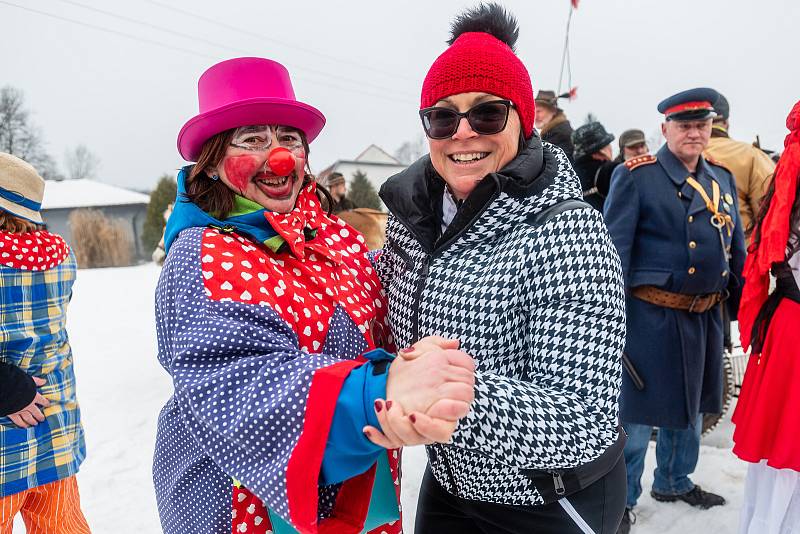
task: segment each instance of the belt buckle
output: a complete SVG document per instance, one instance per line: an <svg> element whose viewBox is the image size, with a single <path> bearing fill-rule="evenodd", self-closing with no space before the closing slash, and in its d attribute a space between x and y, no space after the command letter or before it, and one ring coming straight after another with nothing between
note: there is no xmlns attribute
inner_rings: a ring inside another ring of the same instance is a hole
<svg viewBox="0 0 800 534"><path fill-rule="evenodd" d="M694 309L698 302L702 297L702 295L695 295L692 300L688 309L689 313L700 313L699 311L695 311L695 309Z"/></svg>

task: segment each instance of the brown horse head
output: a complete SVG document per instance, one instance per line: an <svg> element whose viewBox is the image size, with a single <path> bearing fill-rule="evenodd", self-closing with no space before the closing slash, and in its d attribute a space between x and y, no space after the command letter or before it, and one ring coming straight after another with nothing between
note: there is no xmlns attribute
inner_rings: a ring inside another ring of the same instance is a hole
<svg viewBox="0 0 800 534"><path fill-rule="evenodd" d="M343 211L335 214L363 235L370 250L376 250L382 248L386 237L385 233L388 214L381 211L368 208L355 208L357 209Z"/></svg>

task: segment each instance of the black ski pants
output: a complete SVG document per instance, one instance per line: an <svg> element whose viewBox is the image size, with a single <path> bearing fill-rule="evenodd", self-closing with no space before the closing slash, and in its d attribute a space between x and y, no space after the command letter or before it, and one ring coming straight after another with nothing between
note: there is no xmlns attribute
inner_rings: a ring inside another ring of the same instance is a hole
<svg viewBox="0 0 800 534"><path fill-rule="evenodd" d="M444 490L434 478L428 467L425 472L420 491L414 534L615 534L623 516L626 499L626 472L624 460L621 456L619 461L609 473L591 485L563 499L566 503L555 502L550 504L537 506L520 506L489 503L459 498Z"/></svg>

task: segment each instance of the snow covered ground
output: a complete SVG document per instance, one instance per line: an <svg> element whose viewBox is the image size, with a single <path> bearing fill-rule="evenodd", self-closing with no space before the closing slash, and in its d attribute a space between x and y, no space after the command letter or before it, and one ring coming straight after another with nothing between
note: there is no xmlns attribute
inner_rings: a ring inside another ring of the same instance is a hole
<svg viewBox="0 0 800 534"><path fill-rule="evenodd" d="M171 386L166 374L157 363L153 308L153 294L159 271L154 264L137 267L80 271L69 313L68 327L75 357L78 391L87 438L88 456L78 477L84 511L94 533L136 534L160 532L151 479L151 462L158 411L171 393ZM652 480L653 452L649 454L644 479L645 493L637 509L638 520L633 531L637 534L735 533L747 466L730 454L732 425L726 421L710 436L704 439L698 471L693 479L705 488L723 494L728 500L728 505L707 511L698 511L682 503L672 504L656 503L648 495ZM423 447L412 447L404 451L403 506L407 534L412 532L418 490L425 463ZM18 520L13 533L24 533L23 525Z"/></svg>

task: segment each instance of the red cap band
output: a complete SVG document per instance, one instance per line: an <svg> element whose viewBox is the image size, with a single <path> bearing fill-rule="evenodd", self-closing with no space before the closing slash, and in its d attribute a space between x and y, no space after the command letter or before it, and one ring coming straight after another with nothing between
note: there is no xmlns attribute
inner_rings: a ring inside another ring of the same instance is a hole
<svg viewBox="0 0 800 534"><path fill-rule="evenodd" d="M679 104L669 108L664 112L665 116L684 111L705 110L713 110L714 109L711 103L707 101L693 101Z"/></svg>

